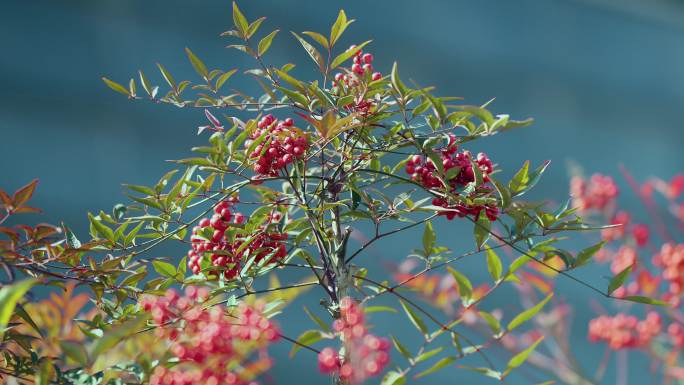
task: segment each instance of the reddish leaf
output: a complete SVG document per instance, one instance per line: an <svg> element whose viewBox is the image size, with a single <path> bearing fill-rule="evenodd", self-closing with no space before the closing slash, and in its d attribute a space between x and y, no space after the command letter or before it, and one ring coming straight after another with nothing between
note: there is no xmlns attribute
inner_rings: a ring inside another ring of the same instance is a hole
<svg viewBox="0 0 684 385"><path fill-rule="evenodd" d="M42 210L38 208L26 206L21 206L23 207L19 207L13 210L13 213L38 213L42 212Z"/></svg>
<svg viewBox="0 0 684 385"><path fill-rule="evenodd" d="M11 206L12 204L12 200L9 196L4 190L0 189L0 199L2 202L4 206Z"/></svg>
<svg viewBox="0 0 684 385"><path fill-rule="evenodd" d="M6 235L15 242L19 241L20 234L18 232L11 228L7 227L0 227L0 233L2 233Z"/></svg>
<svg viewBox="0 0 684 385"><path fill-rule="evenodd" d="M17 190L14 194L12 198L13 206L18 208L28 201L32 196L35 189L39 180L35 179L33 181Z"/></svg>

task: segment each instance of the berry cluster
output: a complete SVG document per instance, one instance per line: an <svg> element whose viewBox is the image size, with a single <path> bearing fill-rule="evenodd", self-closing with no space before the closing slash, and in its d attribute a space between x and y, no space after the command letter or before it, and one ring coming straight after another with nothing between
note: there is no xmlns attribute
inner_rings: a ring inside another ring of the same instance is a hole
<svg viewBox="0 0 684 385"><path fill-rule="evenodd" d="M222 268L224 278L229 279L235 278L240 272L242 262L256 254L255 262L259 264L265 257L270 259L265 263L272 263L283 258L288 254L284 242L287 238L287 234L265 231L249 236L234 234L231 238L226 231L232 224L242 224L245 220L245 216L240 213L234 213L231 209L238 200L233 197L228 200L220 202L214 207L214 215L210 218L203 218L193 229L191 240L192 248L188 253L188 268L195 274L200 274L202 261L208 256L211 265ZM271 220L275 220L277 216L271 216ZM249 242L248 246L243 246L244 242Z"/></svg>
<svg viewBox="0 0 684 385"><path fill-rule="evenodd" d="M622 246L615 254L611 263L610 269L613 274L617 274L625 269L630 266L634 266L637 261L637 253L635 249L629 246Z"/></svg>
<svg viewBox="0 0 684 385"><path fill-rule="evenodd" d="M671 341L674 346L678 348L684 348L684 325L674 322L668 326L667 331Z"/></svg>
<svg viewBox="0 0 684 385"><path fill-rule="evenodd" d="M571 179L571 194L573 198L574 204L580 211L595 210L603 210L613 203L619 194L619 190L612 177L594 173L588 181L582 177L576 176Z"/></svg>
<svg viewBox="0 0 684 385"><path fill-rule="evenodd" d="M662 278L667 281L670 287L668 287L670 296L679 298L684 292L684 244L665 243L662 246L658 254L653 257L653 262L655 266L662 268Z"/></svg>
<svg viewBox="0 0 684 385"><path fill-rule="evenodd" d="M364 80L377 81L382 79L382 73L373 71L373 55L370 53L364 53L361 49L353 56L353 63L350 69L336 74L332 83L334 92L341 94L358 87L362 84ZM363 114L368 114L374 103L373 99L365 97L366 89L358 88L361 94L351 103L343 107L352 112L357 112ZM356 46L351 46L350 49L352 49Z"/></svg>
<svg viewBox="0 0 684 385"><path fill-rule="evenodd" d="M486 184L490 181L489 176L493 171L493 164L486 154L479 152L475 160L469 151L458 152L455 135L450 134L449 144L443 149L439 151L444 172L448 175L450 170L456 168L458 171L447 182L451 191L457 194L466 186L475 181L475 173L473 169L473 163L478 167L483 177L484 184L471 193L468 197L486 196L493 190ZM414 155L408 159L405 169L406 173L410 175L412 180L419 183L428 189L441 188L443 184L437 173L437 168L432 159L418 155ZM451 220L457 216L462 217L469 215L477 218L483 209L489 220L495 221L499 214L499 209L493 204L476 204L458 203L451 206L445 198L435 198L431 204L450 209L439 213Z"/></svg>
<svg viewBox="0 0 684 385"><path fill-rule="evenodd" d="M600 232L604 241L609 242L621 240L629 233L638 247L644 247L649 243L650 231L647 225L643 224L631 224L631 218L630 214L624 211L618 211L613 217L610 222L611 225L617 225L617 226L604 229Z"/></svg>
<svg viewBox="0 0 684 385"><path fill-rule="evenodd" d="M170 369L161 366L157 367L150 379L150 385L192 385L200 383L218 385L256 385L254 378L269 368L271 364L265 350L268 345L279 338L278 328L264 316L260 306L252 307L242 304L229 316L224 313L226 309L216 306L207 309L202 305L209 292L203 288L188 287L184 296L180 296L175 290L169 290L164 297L146 296L141 301L142 308L151 315L159 337L170 342L170 351L180 364ZM252 358L255 352L259 352L258 357Z"/></svg>
<svg viewBox="0 0 684 385"><path fill-rule="evenodd" d="M379 375L390 360L389 352L390 346L388 339L377 337L369 333L364 323L365 319L363 311L351 298L345 297L340 302L340 318L333 323L333 329L342 336L345 345L344 358L340 361L340 353L332 348L328 347L319 352L318 363L320 371L324 373L338 373L341 379L350 384L359 384L369 377Z"/></svg>
<svg viewBox="0 0 684 385"><path fill-rule="evenodd" d="M279 171L297 159L303 158L309 146L308 139L306 135L300 130L295 127L293 119L289 118L282 120L278 120L272 115L269 114L262 117L257 124L257 128L251 135L249 140L245 141L245 147L250 147L254 140L265 134L265 139L249 154L249 158L256 159L254 170L257 174L267 176L277 176Z"/></svg>
<svg viewBox="0 0 684 385"><path fill-rule="evenodd" d="M601 316L590 321L589 326L589 339L593 342L605 341L609 344L610 348L615 350L627 348L638 348L646 346L650 343L652 339L660 333L662 328L661 317L657 312L649 312L644 320L639 320L634 316L622 314L618 314L614 317L606 316Z"/></svg>
<svg viewBox="0 0 684 385"><path fill-rule="evenodd" d="M343 73L341 72L334 75L333 87L342 87L340 86L353 87L358 86L363 78L367 76L373 81L381 80L382 76L381 72L374 72L372 63L374 59L373 55L370 53L365 53L361 50L356 52L353 58L353 63L348 73ZM354 44L348 49L355 49Z"/></svg>

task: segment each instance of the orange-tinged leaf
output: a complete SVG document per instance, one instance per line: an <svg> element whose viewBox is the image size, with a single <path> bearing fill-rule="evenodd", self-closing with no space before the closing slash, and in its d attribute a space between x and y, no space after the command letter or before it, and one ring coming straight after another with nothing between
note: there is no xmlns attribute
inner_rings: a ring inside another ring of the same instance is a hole
<svg viewBox="0 0 684 385"><path fill-rule="evenodd" d="M35 179L33 181L17 190L13 195L12 200L14 208L21 206L29 200L32 196L39 180Z"/></svg>

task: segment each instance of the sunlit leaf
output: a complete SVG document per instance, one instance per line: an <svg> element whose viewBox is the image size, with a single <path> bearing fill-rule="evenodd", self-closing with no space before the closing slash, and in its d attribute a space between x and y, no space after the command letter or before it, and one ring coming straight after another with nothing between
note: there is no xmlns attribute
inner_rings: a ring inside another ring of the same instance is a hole
<svg viewBox="0 0 684 385"><path fill-rule="evenodd" d="M34 279L27 279L10 285L6 285L0 288L0 342L4 334L4 332L17 304L36 282Z"/></svg>
<svg viewBox="0 0 684 385"><path fill-rule="evenodd" d="M624 269L612 278L609 283L608 288L607 294L610 295L617 289L623 285L631 273L633 268L633 264Z"/></svg>
<svg viewBox="0 0 684 385"><path fill-rule="evenodd" d="M515 368L523 364L528 358L531 353L544 338L544 336L540 336L535 342L525 349L517 354L509 360L506 371L505 372L506 374Z"/></svg>
<svg viewBox="0 0 684 385"><path fill-rule="evenodd" d="M537 304L530 308L522 312L512 319L508 325L506 330L511 331L532 318L544 307L546 303L550 301L553 296L553 293L550 293L547 297Z"/></svg>
<svg viewBox="0 0 684 385"><path fill-rule="evenodd" d="M415 312L412 308L403 301L400 301L402 308L403 308L412 324L424 335L428 335L428 329L424 322Z"/></svg>
<svg viewBox="0 0 684 385"><path fill-rule="evenodd" d="M323 338L323 333L319 330L307 330L300 335L296 340L298 344L294 344L289 354L290 357L294 357L294 356L302 347L301 345L309 346L319 341Z"/></svg>
<svg viewBox="0 0 684 385"><path fill-rule="evenodd" d="M448 356L450 357L445 357L436 362L434 365L427 369L419 373L414 377L416 378L420 378L438 371L439 370L444 368L456 361L456 357Z"/></svg>

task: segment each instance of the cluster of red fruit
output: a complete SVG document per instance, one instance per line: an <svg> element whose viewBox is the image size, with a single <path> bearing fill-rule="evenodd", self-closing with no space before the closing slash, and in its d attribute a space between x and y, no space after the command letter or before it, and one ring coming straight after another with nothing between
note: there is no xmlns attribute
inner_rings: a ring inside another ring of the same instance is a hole
<svg viewBox="0 0 684 385"><path fill-rule="evenodd" d="M231 224L242 224L245 220L245 216L240 213L232 213L231 208L239 201L235 196L227 200L219 202L215 207L213 216L209 218L203 218L193 229L191 240L192 248L188 253L187 263L190 270L195 274L200 274L202 261L208 255L212 266L222 267L224 278L229 279L235 278L241 270L241 263L256 254L255 262L260 263L265 257L270 259L265 263L272 263L283 258L288 254L284 242L287 238L287 234L274 232L261 232L247 236L235 235L232 239L225 233ZM243 246L244 242L249 242L248 246ZM275 216L271 216L271 220L274 220Z"/></svg>
<svg viewBox="0 0 684 385"><path fill-rule="evenodd" d="M632 247L624 245L613 255L611 264L610 269L613 274L617 274L619 273L628 267L633 266L637 263L637 251Z"/></svg>
<svg viewBox="0 0 684 385"><path fill-rule="evenodd" d="M658 253L653 258L654 265L662 269L662 278L667 281L670 287L668 287L671 301L674 306L679 306L681 299L681 295L684 294L684 244L664 243Z"/></svg>
<svg viewBox="0 0 684 385"><path fill-rule="evenodd" d="M371 53L365 53L361 50L358 50L353 58L353 63L349 73L343 73L341 72L334 75L333 87L343 86L350 87L358 86L361 79L368 75L372 81L376 81L382 79L382 74L379 72L373 72L373 67L372 63L374 58ZM348 49L355 49L354 44Z"/></svg>
<svg viewBox="0 0 684 385"><path fill-rule="evenodd" d="M573 198L574 204L580 211L595 210L605 210L618 196L619 190L612 177L599 174L593 174L589 180L576 176L571 179L571 195Z"/></svg>
<svg viewBox="0 0 684 385"><path fill-rule="evenodd" d="M449 174L449 170L457 168L458 172L446 181L452 192L458 194L459 190L476 180L473 164L478 167L482 175L484 184L490 183L489 174L493 173L493 164L486 154L479 152L475 160L469 151L458 152L455 135L449 134L449 144L439 152L445 175ZM419 183L428 189L441 188L443 184L438 175L438 170L432 159L417 155L413 155L406 163L405 171L410 175L412 180ZM456 216L463 217L470 215L477 218L483 209L489 221L495 221L499 214L499 209L493 204L474 204L458 203L450 206L446 199L436 198L432 200L432 205L448 208L449 211L439 212L450 220L454 219ZM488 195L492 190L489 186L481 185L471 193L469 197Z"/></svg>
<svg viewBox="0 0 684 385"><path fill-rule="evenodd" d="M202 305L209 292L203 288L188 287L184 296L180 296L175 290L169 290L164 297L146 296L141 301L142 308L150 314L156 326L158 336L170 342L170 351L180 364L169 369L159 365L150 378L150 385L193 385L197 384L228 385L257 385L253 379L272 365L266 353L266 347L280 336L278 328L264 316L260 306L252 307L242 304L229 316L225 314L226 309L216 306L207 309ZM257 358L250 358L256 351L260 353Z"/></svg>
<svg viewBox="0 0 684 385"><path fill-rule="evenodd" d="M249 154L249 158L256 159L254 170L257 174L267 176L277 176L279 171L296 160L303 158L309 146L308 139L306 135L300 130L294 127L294 122L292 118L281 120L276 119L273 115L268 114L262 117L257 123L257 128L251 135L249 140L245 141L245 147L249 148L255 140L265 134L263 141Z"/></svg>
<svg viewBox="0 0 684 385"><path fill-rule="evenodd" d="M367 377L379 375L390 360L389 352L390 346L388 339L378 337L369 333L364 323L365 319L363 311L350 297L345 297L340 302L340 318L333 323L333 329L342 336L345 345L344 358L340 361L340 352L330 347L323 349L318 356L319 371L329 374L337 371L341 379L350 384L361 384Z"/></svg>
<svg viewBox="0 0 684 385"><path fill-rule="evenodd" d="M335 74L332 84L335 92L342 93L361 85L364 79L372 81L376 81L382 79L382 74L379 72L374 72L372 63L374 59L372 53L364 53L361 49L353 56L353 63L350 69L345 73L342 72ZM357 97L353 102L344 107L351 112L356 112L367 115L374 104L373 98L366 98L366 89L360 89L362 94ZM351 46L350 49L356 48Z"/></svg>
<svg viewBox="0 0 684 385"><path fill-rule="evenodd" d="M611 225L618 225L615 227L607 228L602 230L601 234L604 241L610 242L624 239L628 232L638 247L645 247L648 243L650 235L650 231L647 225L643 224L632 224L630 214L624 211L618 211L613 217L610 222Z"/></svg>
<svg viewBox="0 0 684 385"><path fill-rule="evenodd" d="M661 317L657 312L649 312L644 320L640 320L636 317L631 315L619 314L613 317L604 315L590 321L589 326L589 339L593 342L604 341L608 343L611 349L638 348L646 346L650 343L652 339L660 333L662 328Z"/></svg>

